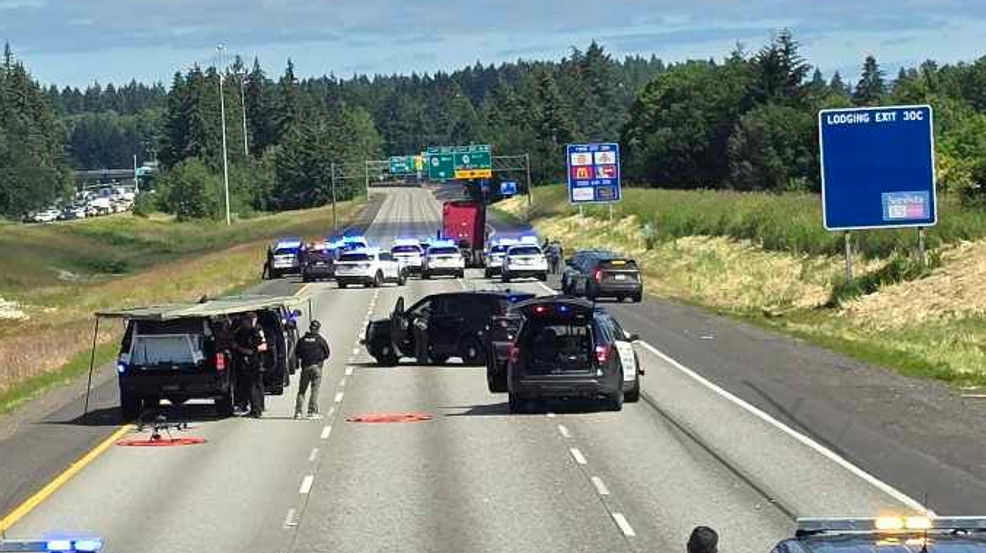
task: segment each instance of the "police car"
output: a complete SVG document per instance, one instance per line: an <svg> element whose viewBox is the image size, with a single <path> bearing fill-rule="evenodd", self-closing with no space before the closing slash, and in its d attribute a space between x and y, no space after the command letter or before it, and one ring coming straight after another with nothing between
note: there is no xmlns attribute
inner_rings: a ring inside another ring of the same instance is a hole
<svg viewBox="0 0 986 553"><path fill-rule="evenodd" d="M370 248L369 243L366 238L360 235L355 235L351 236L346 236L341 239L341 249L344 251L350 251Z"/></svg>
<svg viewBox="0 0 986 553"><path fill-rule="evenodd" d="M385 282L392 282L402 286L406 283L407 272L402 263L396 259L390 252L382 251L378 248L366 248L345 251L340 254L334 266L334 276L339 288L345 288L352 284L362 284L366 286L378 287Z"/></svg>
<svg viewBox="0 0 986 553"><path fill-rule="evenodd" d="M940 517L907 516L903 517L861 518L798 518L795 537L783 540L775 546L772 553L869 553L881 551L900 553L986 553L986 517Z"/></svg>
<svg viewBox="0 0 986 553"><path fill-rule="evenodd" d="M280 278L282 275L300 272L300 260L303 244L301 238L283 238L278 240L268 249L267 260L267 273L270 279Z"/></svg>
<svg viewBox="0 0 986 553"><path fill-rule="evenodd" d="M6 539L0 535L0 553L17 552L21 553L30 552L48 553L52 552L65 553L97 553L103 549L103 539L96 537L48 538L44 539Z"/></svg>
<svg viewBox="0 0 986 553"><path fill-rule="evenodd" d="M543 281L547 281L548 265L547 260L537 241L536 237L528 236L520 239L519 243L509 246L504 254L501 266L501 282L509 282L515 278L533 277Z"/></svg>
<svg viewBox="0 0 986 553"><path fill-rule="evenodd" d="M408 238L399 238L394 241L391 252L395 258L402 262L410 273L420 274L422 269L424 249L422 248L418 239Z"/></svg>
<svg viewBox="0 0 986 553"><path fill-rule="evenodd" d="M506 375L509 408L511 412L523 412L531 402L550 399L586 398L603 400L608 410L621 411L624 402L637 402L640 394L640 365L632 344L638 337L625 331L611 315L586 300L562 296L545 296L518 303L512 308L524 318L509 351Z"/></svg>
<svg viewBox="0 0 986 553"><path fill-rule="evenodd" d="M465 262L460 250L452 240L434 240L429 242L423 259L421 276L425 280L437 275L448 275L460 278L464 277Z"/></svg>
<svg viewBox="0 0 986 553"><path fill-rule="evenodd" d="M518 240L511 238L498 238L492 240L489 247L484 256L486 263L484 271L484 277L489 278L500 275L502 267L502 262L508 248L513 245L517 244Z"/></svg>

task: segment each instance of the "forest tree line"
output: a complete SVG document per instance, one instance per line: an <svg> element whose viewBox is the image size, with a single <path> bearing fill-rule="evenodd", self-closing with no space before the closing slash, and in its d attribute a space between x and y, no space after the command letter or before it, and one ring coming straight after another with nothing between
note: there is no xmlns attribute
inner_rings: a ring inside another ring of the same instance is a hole
<svg viewBox="0 0 986 553"><path fill-rule="evenodd" d="M939 185L977 199L986 179L986 60L940 65L931 60L888 76L872 56L860 61L859 75L824 75L800 54L798 42L789 31L780 31L755 51L738 47L723 58L666 63L654 56L614 58L595 42L556 61L519 61L497 65L475 64L450 73L298 78L290 60L282 74L269 77L256 59L249 68L239 57L222 71L197 66L173 76L169 85L132 83L122 86L41 89L18 62L6 62L0 94L10 94L14 85L31 90L19 118L35 122L51 136L34 144L53 177L34 192L11 192L10 179L0 186L0 212L24 211L20 198L42 198L65 188L67 168L128 167L134 154L141 161L158 158L165 169L155 207L189 217L217 215L221 207L221 142L218 83L223 78L231 186L235 211L274 210L323 204L330 197L331 165L421 152L426 146L492 143L495 155L530 154L534 183L557 181L564 177L563 145L581 141L618 141L622 144L625 180L644 186L754 190L818 190L817 110L832 107L930 103L935 109ZM0 144L1 157L17 142L11 133L24 132L23 123L3 126L8 139ZM339 182L338 198L351 197L359 188L355 181ZM10 120L8 105L0 121Z"/></svg>

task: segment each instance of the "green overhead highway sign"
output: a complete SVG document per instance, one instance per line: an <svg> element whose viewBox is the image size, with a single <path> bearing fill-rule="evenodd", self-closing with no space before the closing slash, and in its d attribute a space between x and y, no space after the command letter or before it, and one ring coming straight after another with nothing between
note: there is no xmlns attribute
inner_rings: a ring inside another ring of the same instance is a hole
<svg viewBox="0 0 986 553"><path fill-rule="evenodd" d="M416 172L415 156L393 156L389 158L389 169L391 174L397 175L412 174Z"/></svg>
<svg viewBox="0 0 986 553"><path fill-rule="evenodd" d="M456 146L450 147L428 147L427 152L429 163L429 178L442 180L452 178L465 179L492 178L491 145L483 145Z"/></svg>

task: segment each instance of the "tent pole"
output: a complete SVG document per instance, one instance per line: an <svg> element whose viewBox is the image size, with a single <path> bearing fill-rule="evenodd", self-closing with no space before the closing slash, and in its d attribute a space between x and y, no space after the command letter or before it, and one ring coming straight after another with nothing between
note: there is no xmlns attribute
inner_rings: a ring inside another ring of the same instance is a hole
<svg viewBox="0 0 986 553"><path fill-rule="evenodd" d="M87 383L83 417L84 422L88 422L88 416L91 390L92 378L94 369L95 353L97 342L100 318L96 315L93 334Z"/></svg>

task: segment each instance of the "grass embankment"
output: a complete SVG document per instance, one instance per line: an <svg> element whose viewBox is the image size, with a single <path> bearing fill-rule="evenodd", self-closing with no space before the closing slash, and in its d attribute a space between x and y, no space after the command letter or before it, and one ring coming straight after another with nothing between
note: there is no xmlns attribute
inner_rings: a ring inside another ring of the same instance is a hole
<svg viewBox="0 0 986 553"><path fill-rule="evenodd" d="M794 334L819 344L908 374L931 377L966 385L986 385L986 229L986 213L964 208L952 198L943 198L939 225L927 232L939 265L924 272L920 279L898 282L886 277L916 246L916 230L854 232L856 274L859 281L873 281L875 292L854 297L833 292L845 289L841 235L822 230L818 197L806 194L779 195L709 191L627 190L611 224L605 207L586 208L584 219L568 204L562 186L535 188L532 223L542 235L561 239L569 252L582 247L611 247L641 260L649 293L698 305ZM524 198L501 202L499 209L518 218L526 214ZM642 229L646 221L654 228L654 238L646 241Z"/></svg>
<svg viewBox="0 0 986 553"><path fill-rule="evenodd" d="M257 217L236 222L229 227L217 222L176 222L160 215L147 219L124 215L47 226L0 225L0 245L6 261L0 275L0 381L0 413L45 387L72 377L88 366L88 352L93 330L92 312L104 308L193 300L203 295L214 296L239 289L259 280L265 249L271 238L288 235L309 237L323 236L331 231L331 209L319 208ZM119 336L120 326L104 321L98 340L104 345ZM350 222L361 204L343 203L338 210L340 224ZM113 355L112 347L100 347L97 361L106 361Z"/></svg>

